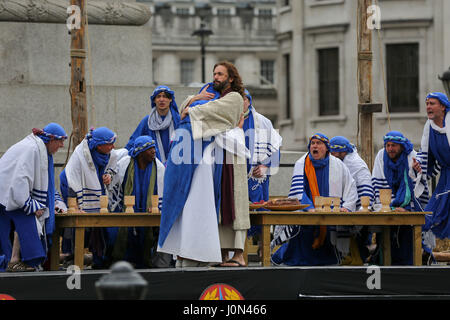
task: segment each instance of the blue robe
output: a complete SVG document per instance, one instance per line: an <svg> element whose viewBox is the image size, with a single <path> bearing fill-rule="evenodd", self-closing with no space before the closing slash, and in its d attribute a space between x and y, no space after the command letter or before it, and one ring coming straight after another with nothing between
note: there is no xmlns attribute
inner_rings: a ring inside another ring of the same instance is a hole
<svg viewBox="0 0 450 320"><path fill-rule="evenodd" d="M338 264L337 253L330 241L330 227L327 226L327 235L323 245L317 249L313 249L312 245L319 232L319 226L301 226L299 233L281 246L272 256L272 261L276 264L283 264L291 266L307 266L334 265ZM316 167L314 159L313 162L315 169L320 196L329 196L329 157L323 159L320 167ZM304 192L302 200L302 204L311 204L306 210L313 208L312 197L308 181L305 174L304 183Z"/></svg>
<svg viewBox="0 0 450 320"><path fill-rule="evenodd" d="M425 230L431 229L436 236L441 239L448 238L450 237L450 222L449 218L450 210L450 195L448 192L450 189L450 147L448 141L447 136L438 132L431 127L430 128L428 162L428 173L431 174L435 168L435 163L437 162L441 168L440 173L440 178L431 198L424 211L432 211L433 215L426 216Z"/></svg>

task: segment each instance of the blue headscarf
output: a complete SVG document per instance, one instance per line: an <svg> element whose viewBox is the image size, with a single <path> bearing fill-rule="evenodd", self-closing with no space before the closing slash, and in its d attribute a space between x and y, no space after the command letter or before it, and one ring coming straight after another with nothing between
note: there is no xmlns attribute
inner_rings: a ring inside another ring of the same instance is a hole
<svg viewBox="0 0 450 320"><path fill-rule="evenodd" d="M247 89L245 89L245 96L249 99L250 105L249 104L249 109L253 107L252 104L253 104L252 99L252 97Z"/></svg>
<svg viewBox="0 0 450 320"><path fill-rule="evenodd" d="M325 159L317 159L319 160L314 159L310 153L309 152L308 156L312 162L313 165L315 169L323 168L329 164L329 154L327 153L324 158ZM326 146L328 151L330 151L330 143L329 138L325 135L321 133L316 133L310 137L308 145L308 151L309 151L312 139L317 139L323 142Z"/></svg>
<svg viewBox="0 0 450 320"><path fill-rule="evenodd" d="M52 138L58 140L63 140L67 139L67 135L63 127L56 123L49 123L48 125L44 127L45 128L41 130L39 129L33 129L33 133L38 136L42 139L44 143L48 143Z"/></svg>
<svg viewBox="0 0 450 320"><path fill-rule="evenodd" d="M146 150L156 146L155 142L151 137L147 136L140 136L135 140L133 148L129 151L129 155L135 159L138 155Z"/></svg>
<svg viewBox="0 0 450 320"><path fill-rule="evenodd" d="M414 186L412 180L409 176L408 171L409 173L408 155L413 151L413 145L401 132L395 131L391 131L384 136L384 145L385 147L388 141L402 145L404 149L399 158L394 162L388 155L388 154L385 148L383 157L384 167L384 173L387 181L395 197L391 204L392 207L402 207L408 210L412 209L411 208L410 204L413 199L416 209L420 208L414 196Z"/></svg>
<svg viewBox="0 0 450 320"><path fill-rule="evenodd" d="M384 142L384 146L386 146L387 142L391 142L395 143L400 144L404 147L404 152L408 155L410 154L413 149L413 144L406 138L404 136L401 132L397 131L391 131L386 134L383 138Z"/></svg>
<svg viewBox="0 0 450 320"><path fill-rule="evenodd" d="M155 109L156 105L155 100L156 96L162 92L166 92L170 95L172 100L170 104L170 109L172 117L174 124L174 128L178 128L178 126L180 122L180 115L178 109L178 107L175 100L175 94L173 90L172 90L167 86L160 85L155 88L150 98L151 102L151 107Z"/></svg>
<svg viewBox="0 0 450 320"><path fill-rule="evenodd" d="M117 137L115 133L113 131L106 127L102 127L95 129L91 128L89 133L86 136L87 142L88 140L88 145L90 150L94 149L98 146L100 145L113 143L115 142Z"/></svg>
<svg viewBox="0 0 450 320"><path fill-rule="evenodd" d="M313 139L317 139L323 142L326 146L328 151L330 151L330 142L329 138L325 135L321 133L317 133L313 135L309 138L308 149L309 151L310 147L311 141Z"/></svg>
<svg viewBox="0 0 450 320"><path fill-rule="evenodd" d="M441 104L445 106L446 107L446 111L444 112L448 112L450 109L450 102L448 98L444 93L439 92L435 92L433 93L429 93L426 98L427 101L429 98L433 98L439 100Z"/></svg>
<svg viewBox="0 0 450 320"><path fill-rule="evenodd" d="M334 136L330 141L330 151L333 152L342 152L353 153L353 151L354 145L350 143L350 141L346 138L342 136Z"/></svg>
<svg viewBox="0 0 450 320"><path fill-rule="evenodd" d="M110 158L110 154L104 154L97 151L96 147L100 145L114 143L116 140L116 135L113 131L106 127L102 127L95 129L91 128L90 132L86 136L93 161L96 168L98 177L102 190L102 194L105 194L105 191L102 178L103 175Z"/></svg>

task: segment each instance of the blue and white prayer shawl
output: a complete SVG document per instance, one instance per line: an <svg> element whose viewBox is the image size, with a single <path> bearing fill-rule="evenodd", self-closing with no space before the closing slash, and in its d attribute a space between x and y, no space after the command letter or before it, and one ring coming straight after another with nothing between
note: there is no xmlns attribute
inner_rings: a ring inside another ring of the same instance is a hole
<svg viewBox="0 0 450 320"><path fill-rule="evenodd" d="M381 205L379 194L380 189L392 189L392 199L391 206L399 207L403 207L407 210L416 211L424 211L429 199L429 193L428 186L424 174L417 174L413 168L413 159L418 157L412 145L401 133L393 131L389 133L384 137L385 143L389 141L401 144L405 147L402 157L398 160L405 162L399 167L403 172L402 176L397 173L397 177L394 177L392 172L395 170L391 161L386 154L385 148L380 150L375 158L372 179L375 195L375 202L373 206L374 211L380 211ZM431 232L422 232L423 246L424 250L431 252L435 245L435 241ZM398 242L397 250L401 255L402 245ZM403 183L403 188L398 187L399 183ZM391 184L397 179L396 186ZM409 239L403 246L409 245ZM387 160L391 163L390 165L386 164ZM402 182L398 181L403 178ZM385 176L390 174L390 177Z"/></svg>
<svg viewBox="0 0 450 320"><path fill-rule="evenodd" d="M280 157L279 149L280 149L282 142L282 137L273 128L271 121L256 111L252 104L252 98L246 89L246 95L249 99L250 102L248 118L244 120L244 125L243 129L246 137L246 147L249 149L251 158L247 160L247 168L249 183L254 185L263 183L269 175L277 173ZM254 178L252 172L260 163L270 168L269 172L261 178Z"/></svg>
<svg viewBox="0 0 450 320"><path fill-rule="evenodd" d="M351 175L349 170L340 159L330 155L329 160L328 188L329 190L328 194L322 196L341 197L341 207L345 207L350 211L355 211L357 199L358 199L355 181ZM309 153L307 153L296 162L294 169L290 190L288 198L296 198L303 204L309 204L311 205L303 211L313 208L313 201L306 195L305 184L307 180L304 172L305 160ZM300 231L300 226L276 226L274 232L274 238L271 243L271 249L281 244L298 235ZM336 247L345 255L346 247L335 242Z"/></svg>
<svg viewBox="0 0 450 320"><path fill-rule="evenodd" d="M115 170L117 173L113 178L111 183L108 187L108 195L109 199L108 204L110 212L119 212L123 211L124 188L124 183L130 161L136 161L136 158L140 153L152 147L155 147L155 143L149 136L140 136L135 141L135 147L129 151L129 155L122 157L118 162ZM148 184L151 174L151 163L147 167L147 172L145 180L147 180L147 184L142 184L136 183L136 181L140 181L140 177L138 175L138 167L136 162L134 163L135 173L135 182L133 185L136 197L136 206L139 202L142 204L147 204L147 198ZM156 178L155 189L157 190L158 198L158 208L161 210L164 187L164 179L165 167L159 159L155 158L156 168ZM136 194L144 195L142 198L137 196ZM140 189L144 186L144 190Z"/></svg>
<svg viewBox="0 0 450 320"><path fill-rule="evenodd" d="M250 157L247 161L248 187L249 199L252 202L258 202L262 200L269 201L269 176L275 174L279 168L280 154L279 150L282 143L282 137L273 128L271 121L256 111L253 105L252 98L248 90L246 88L245 93L250 103L248 111L248 116L244 122L243 128L245 135L246 146L250 152ZM253 171L257 166L262 164L269 168L260 179L253 176ZM252 226L248 232L248 236L252 236L259 232L260 227L256 226Z"/></svg>
<svg viewBox="0 0 450 320"><path fill-rule="evenodd" d="M36 248L43 244L44 258L48 249L51 244L51 235L54 230L54 214L55 202L61 199L55 194L54 177L53 157L49 154L45 145L45 141L49 142L51 138L63 140L67 138L63 128L59 125L55 123L51 123L44 128L44 130L33 129L33 131L40 135L31 134L8 149L0 159L0 204L6 212L25 214L29 216L41 209L45 209L43 215L39 218L35 217L35 231L37 235L36 239L44 239L40 244L36 243L28 243L25 239L32 239L31 235L27 238L20 234L22 250L22 257L25 261L39 257L27 257L24 253L28 247ZM23 228L29 232L34 232L28 227ZM5 265L8 254L4 252L7 255L3 257ZM0 268L5 267L0 265Z"/></svg>
<svg viewBox="0 0 450 320"><path fill-rule="evenodd" d="M433 93L427 96L427 98L436 98L446 107L446 111L444 121L444 126L442 129L431 120L427 120L425 124L421 142L421 149L418 156L421 165L423 178L430 178L436 176L440 173L439 181L429 202L425 208L425 211L432 211L434 214L426 216L426 222L423 228L426 231L431 230L439 239L450 238L449 212L450 214L450 111L450 103L444 94Z"/></svg>
<svg viewBox="0 0 450 320"><path fill-rule="evenodd" d="M203 155L203 152L206 148L214 139L200 141L202 149L194 147L194 143L198 145L199 141L194 142L192 132L192 128L189 115L180 122L178 129L175 131L175 135L167 161L164 179L164 185L163 202L161 211L164 217L161 221L158 245L162 247L175 221L182 212L189 194L194 173ZM214 190L217 216L219 220L220 196L220 190L222 171L222 164L215 163L214 175ZM206 101L197 101L186 107L194 107L220 98L220 94L214 90L212 84L208 83L198 91L201 92L205 86L208 86L207 91L216 94L213 99ZM177 154L177 144L191 145L189 156L184 154L187 148L181 148L181 154ZM201 155L195 152L196 149L201 149ZM178 190L178 194L174 194L173 190ZM180 164L179 159L183 159Z"/></svg>
<svg viewBox="0 0 450 320"><path fill-rule="evenodd" d="M379 197L379 189L392 189L392 199L391 206L399 207L403 207L408 210L418 211L422 211L429 199L429 195L428 186L425 179L421 175L417 175L412 167L413 165L413 158L418 158L411 143L399 132L393 131L384 136L385 145L388 141L404 145L404 150L396 163L390 160L384 148L379 151L375 159L372 177L372 183L374 188L375 196L374 211L379 211L381 208L381 203Z"/></svg>
<svg viewBox="0 0 450 320"><path fill-rule="evenodd" d="M166 86L157 86L150 97L151 105L151 113L143 118L133 133L125 147L127 150L131 150L134 145L134 140L138 137L148 135L156 142L156 157L164 163L167 161L166 156L169 152L171 141L175 131L179 126L181 120L177 104L176 104L174 91ZM162 92L166 92L172 97L172 101L170 104L170 112L165 116L160 116L157 111L155 100L156 96Z"/></svg>
<svg viewBox="0 0 450 320"><path fill-rule="evenodd" d="M370 197L370 203L372 204L374 200L374 192L372 184L372 178L371 173L367 165L364 160L360 157L355 146L348 141L345 137L339 136L335 136L330 141L330 150L333 152L347 152L346 156L345 156L343 161L350 171L350 172L355 180L358 194L358 200L356 206L357 210L362 205L360 200L362 196L366 196Z"/></svg>
<svg viewBox="0 0 450 320"><path fill-rule="evenodd" d="M60 177L62 183L61 186L61 191L63 195L67 195L68 190L63 190L64 175L66 176L67 182L67 187L73 190L76 194L77 202L80 209L89 212L99 212L100 208L100 197L105 189L97 168L99 167L94 161L87 139L84 139L75 149ZM107 163L103 168L103 172L113 175L116 173L115 169L119 158L123 156L125 150L121 149L119 150L112 150Z"/></svg>

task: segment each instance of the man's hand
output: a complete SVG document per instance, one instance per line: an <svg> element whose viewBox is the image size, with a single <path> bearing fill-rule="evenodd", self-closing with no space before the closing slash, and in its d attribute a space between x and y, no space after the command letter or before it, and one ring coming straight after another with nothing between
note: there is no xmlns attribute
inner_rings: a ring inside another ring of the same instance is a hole
<svg viewBox="0 0 450 320"><path fill-rule="evenodd" d="M191 102L191 103L195 101L202 100L210 100L214 98L215 96L216 95L210 92L207 92L208 87L209 89L209 84L208 86L204 86L206 87L198 94L193 98L196 100L192 101Z"/></svg>
<svg viewBox="0 0 450 320"><path fill-rule="evenodd" d="M36 211L35 214L37 218L39 218L44 214L45 210L46 209L40 209Z"/></svg>
<svg viewBox="0 0 450 320"><path fill-rule="evenodd" d="M419 162L414 158L413 159L413 166L412 166L415 171L419 173L423 172L422 171L422 169Z"/></svg>
<svg viewBox="0 0 450 320"><path fill-rule="evenodd" d="M212 100L215 96L215 94L205 91L209 88L209 84L208 86L205 86L205 87L200 93L196 95L189 101L188 106L190 106L193 102L201 100Z"/></svg>
<svg viewBox="0 0 450 320"><path fill-rule="evenodd" d="M106 186L110 184L112 179L111 175L109 174L105 174L102 176L103 182Z"/></svg>
<svg viewBox="0 0 450 320"><path fill-rule="evenodd" d="M350 211L346 208L342 207L341 209L340 207L340 212L348 212Z"/></svg>
<svg viewBox="0 0 450 320"><path fill-rule="evenodd" d="M244 117L244 113L241 113L239 122L238 123L238 127L242 129L244 124L245 119Z"/></svg>
<svg viewBox="0 0 450 320"><path fill-rule="evenodd" d="M401 207L398 207L394 209L394 212L407 212L407 210Z"/></svg>
<svg viewBox="0 0 450 320"><path fill-rule="evenodd" d="M183 120L189 113L189 107L186 107L182 112L180 116L180 119Z"/></svg>
<svg viewBox="0 0 450 320"><path fill-rule="evenodd" d="M264 165L259 165L253 170L252 175L253 177L258 178L262 178L264 176L267 171L268 167Z"/></svg>

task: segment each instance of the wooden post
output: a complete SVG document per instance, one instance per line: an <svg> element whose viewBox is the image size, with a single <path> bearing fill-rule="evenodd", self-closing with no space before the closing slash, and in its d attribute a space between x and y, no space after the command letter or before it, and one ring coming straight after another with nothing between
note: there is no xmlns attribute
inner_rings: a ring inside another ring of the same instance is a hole
<svg viewBox="0 0 450 320"><path fill-rule="evenodd" d="M373 0L358 0L358 57L358 89L359 101L360 129L360 154L367 164L370 170L372 170L373 164L373 130L373 111L366 107L371 106L372 102L372 61L373 57L372 48L372 32L367 26L367 21L369 17L367 11Z"/></svg>
<svg viewBox="0 0 450 320"><path fill-rule="evenodd" d="M86 56L85 45L85 12L84 8L85 4L85 0L71 0L69 4L78 6L80 8L81 18L80 29L73 29L70 31L71 39L71 46L70 50L71 62L71 83L69 91L71 98L71 112L73 131L73 150L83 140L88 131L88 122L87 111L86 92L85 69L85 60Z"/></svg>

